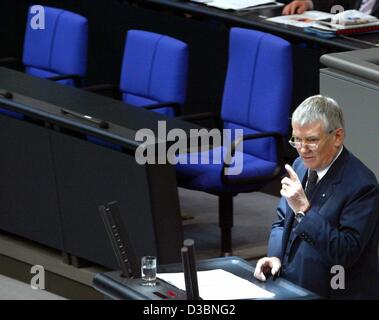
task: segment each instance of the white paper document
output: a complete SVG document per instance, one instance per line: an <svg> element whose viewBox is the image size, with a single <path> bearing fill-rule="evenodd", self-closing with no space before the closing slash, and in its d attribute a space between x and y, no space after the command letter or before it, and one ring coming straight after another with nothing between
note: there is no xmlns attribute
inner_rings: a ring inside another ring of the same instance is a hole
<svg viewBox="0 0 379 320"><path fill-rule="evenodd" d="M275 0L192 0L193 2L197 2L205 4L209 6L216 7L222 9L229 10L227 9L234 10L239 10L251 7L267 4L271 3L275 3Z"/></svg>
<svg viewBox="0 0 379 320"><path fill-rule="evenodd" d="M275 294L266 290L262 289L256 285L227 271L220 269L216 269L217 270L201 271L197 272L199 288L199 294L202 299L207 300L223 300L246 299L257 299L261 298L268 299L274 298ZM183 273L158 273L157 277L162 279L170 283L180 289L185 291L185 282Z"/></svg>
<svg viewBox="0 0 379 320"><path fill-rule="evenodd" d="M268 21L285 24L295 26L301 28L309 27L314 25L318 22L317 21L326 19L330 18L334 15L329 13L313 10L311 11L307 11L302 14L288 15L280 16L267 19L267 21Z"/></svg>

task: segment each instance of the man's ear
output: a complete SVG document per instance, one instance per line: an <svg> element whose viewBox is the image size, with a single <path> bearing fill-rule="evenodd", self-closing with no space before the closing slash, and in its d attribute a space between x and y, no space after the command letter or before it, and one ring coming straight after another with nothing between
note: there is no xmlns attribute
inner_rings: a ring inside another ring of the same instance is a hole
<svg viewBox="0 0 379 320"><path fill-rule="evenodd" d="M345 133L343 128L338 128L337 130L336 128L335 135L335 145L336 147L340 147L343 143L345 137Z"/></svg>

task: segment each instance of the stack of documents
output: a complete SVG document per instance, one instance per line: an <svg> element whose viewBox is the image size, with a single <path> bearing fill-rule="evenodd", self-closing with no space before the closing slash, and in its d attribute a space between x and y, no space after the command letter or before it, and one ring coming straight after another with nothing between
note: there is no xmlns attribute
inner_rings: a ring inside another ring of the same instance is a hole
<svg viewBox="0 0 379 320"><path fill-rule="evenodd" d="M276 4L275 0L190 0L198 3L202 3L206 5L218 8L228 10L240 10L252 7L269 4Z"/></svg>
<svg viewBox="0 0 379 320"><path fill-rule="evenodd" d="M351 24L341 24L333 23L333 20L327 19L329 20L320 21L315 25L312 26L312 28L321 31L332 32L336 35L344 35L357 34L362 33L375 32L379 31L379 20L377 19L373 21L365 23L360 22L355 24L349 23Z"/></svg>
<svg viewBox="0 0 379 320"><path fill-rule="evenodd" d="M205 300L223 300L246 299L272 299L275 295L274 293L267 291L248 281L222 269L218 269L214 270L197 272L200 297ZM183 273L158 273L156 277L160 278L185 291L185 282Z"/></svg>
<svg viewBox="0 0 379 320"><path fill-rule="evenodd" d="M365 24L373 23L377 23L379 20L375 17L361 12L357 10L347 10L337 14L332 17L331 22L332 24L336 24L346 26L352 25L350 26L356 25L354 26Z"/></svg>
<svg viewBox="0 0 379 320"><path fill-rule="evenodd" d="M374 18L369 20L368 19L364 20L361 16L354 17L355 23L352 24L353 16L349 16L343 17L346 21L340 19L339 23L333 23L340 14L335 15L328 13L314 10L312 11L307 11L302 14L280 16L267 19L269 21L293 26L303 28L305 32L313 34L320 37L329 38L344 34L346 35L379 31L379 19ZM349 13L346 11L342 13Z"/></svg>

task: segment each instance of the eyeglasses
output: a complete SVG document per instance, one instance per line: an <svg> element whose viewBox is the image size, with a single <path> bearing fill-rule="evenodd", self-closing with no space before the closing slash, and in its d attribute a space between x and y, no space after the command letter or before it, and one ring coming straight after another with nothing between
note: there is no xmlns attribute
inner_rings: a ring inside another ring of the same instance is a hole
<svg viewBox="0 0 379 320"><path fill-rule="evenodd" d="M296 137L290 137L292 138L288 141L291 146L297 149L299 149L303 147L305 147L310 150L313 151L317 149L322 140L326 140L331 133L333 133L336 129L332 130L330 130L327 134L327 136L322 139L314 138L308 138L304 139L305 141Z"/></svg>

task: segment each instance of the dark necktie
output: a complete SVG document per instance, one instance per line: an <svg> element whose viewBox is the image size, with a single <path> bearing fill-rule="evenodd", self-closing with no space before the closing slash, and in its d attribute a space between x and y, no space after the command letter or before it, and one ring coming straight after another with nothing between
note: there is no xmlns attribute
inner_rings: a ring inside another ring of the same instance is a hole
<svg viewBox="0 0 379 320"><path fill-rule="evenodd" d="M318 177L317 172L314 170L310 170L310 172L308 178L305 192L307 196L308 199L310 199L315 188L317 183Z"/></svg>

